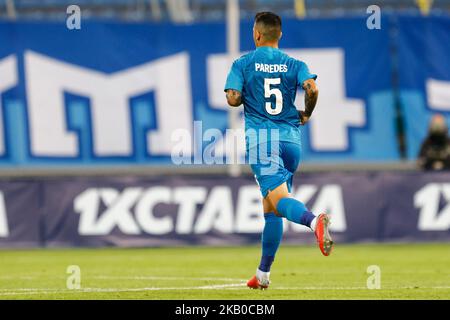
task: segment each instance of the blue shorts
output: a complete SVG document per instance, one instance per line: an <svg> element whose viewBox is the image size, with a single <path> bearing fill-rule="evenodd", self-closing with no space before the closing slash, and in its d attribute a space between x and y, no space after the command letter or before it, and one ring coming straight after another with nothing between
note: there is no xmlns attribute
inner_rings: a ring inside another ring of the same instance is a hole
<svg viewBox="0 0 450 320"><path fill-rule="evenodd" d="M301 145L296 143L280 141L272 141L268 143L263 143L251 148L247 152L247 158L261 191L263 197L265 198L270 190L273 190L285 182L287 182L288 191L291 192L293 176L300 162L301 156Z"/></svg>

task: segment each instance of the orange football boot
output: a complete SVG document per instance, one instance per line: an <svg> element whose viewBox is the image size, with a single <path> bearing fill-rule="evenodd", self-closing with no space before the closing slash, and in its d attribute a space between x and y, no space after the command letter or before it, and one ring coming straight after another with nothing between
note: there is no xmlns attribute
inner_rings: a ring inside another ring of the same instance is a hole
<svg viewBox="0 0 450 320"><path fill-rule="evenodd" d="M333 242L331 236L329 232L330 219L328 215L324 213L317 216L317 219L315 231L315 235L317 239L318 244L321 251L324 256L329 256L332 250L333 246Z"/></svg>
<svg viewBox="0 0 450 320"><path fill-rule="evenodd" d="M249 288L256 289L267 289L269 285L269 282L263 284L259 282L255 274L251 279L247 281L247 285Z"/></svg>

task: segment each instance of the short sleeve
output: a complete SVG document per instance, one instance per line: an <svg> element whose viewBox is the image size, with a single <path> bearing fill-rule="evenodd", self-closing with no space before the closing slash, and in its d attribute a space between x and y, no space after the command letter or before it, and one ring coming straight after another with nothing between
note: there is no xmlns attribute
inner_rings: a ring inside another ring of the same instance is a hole
<svg viewBox="0 0 450 320"><path fill-rule="evenodd" d="M242 90L244 82L243 71L241 65L241 61L239 60L235 60L227 77L227 78L224 90L225 91L229 89L233 89L242 92Z"/></svg>
<svg viewBox="0 0 450 320"><path fill-rule="evenodd" d="M313 79L315 80L317 79L317 75L315 74L311 74L308 67L304 62L300 61L298 61L299 69L297 76L297 79L299 86L303 86L303 82L309 79Z"/></svg>

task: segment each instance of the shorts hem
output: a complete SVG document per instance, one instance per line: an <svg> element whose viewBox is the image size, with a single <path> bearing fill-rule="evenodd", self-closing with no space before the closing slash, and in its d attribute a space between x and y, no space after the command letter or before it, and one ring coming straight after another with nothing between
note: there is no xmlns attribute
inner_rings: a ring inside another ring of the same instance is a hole
<svg viewBox="0 0 450 320"><path fill-rule="evenodd" d="M269 192L270 191L275 189L284 183L285 183L294 175L291 173L287 173L283 178L282 180L275 183L271 185L267 188L265 190L261 190L263 189L261 188L260 187L263 198L266 198Z"/></svg>

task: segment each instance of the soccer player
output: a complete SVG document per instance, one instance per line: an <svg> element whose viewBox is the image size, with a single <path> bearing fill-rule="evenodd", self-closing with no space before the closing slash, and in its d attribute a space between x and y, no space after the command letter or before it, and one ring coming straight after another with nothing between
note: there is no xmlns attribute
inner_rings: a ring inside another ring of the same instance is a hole
<svg viewBox="0 0 450 320"><path fill-rule="evenodd" d="M278 45L282 34L280 16L270 12L261 12L255 16L253 35L256 49L234 61L226 81L225 90L228 104L232 107L244 106L247 156L263 197L263 204L265 224L262 234L262 257L255 275L246 284L252 289L266 289L269 285L270 269L281 240L283 231L282 217L295 223L305 225L314 231L320 249L323 255L327 256L331 253L333 242L329 233L329 216L325 213L315 215L306 208L305 204L293 198L291 192L293 176L300 162L301 150L301 137L300 126L306 124L310 118L317 102L318 90L315 81L316 75L310 73L306 64L291 57L279 50ZM298 86L305 91L304 111L298 111L294 104Z"/></svg>

